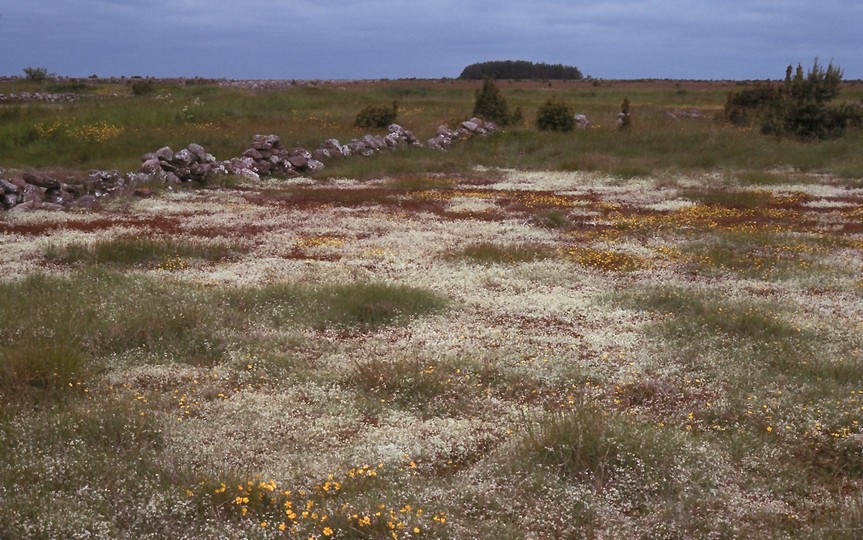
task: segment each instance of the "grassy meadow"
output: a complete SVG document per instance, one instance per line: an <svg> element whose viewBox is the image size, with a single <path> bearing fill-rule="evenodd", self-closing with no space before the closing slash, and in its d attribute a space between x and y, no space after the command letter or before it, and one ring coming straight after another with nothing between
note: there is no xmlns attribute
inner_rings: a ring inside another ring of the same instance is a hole
<svg viewBox="0 0 863 540"><path fill-rule="evenodd" d="M457 143L448 153L417 148L331 161L312 177L258 181L229 177L209 186L167 188L106 199L96 210L1 212L0 229L0 538L518 539L859 538L863 533L863 137L858 130L834 141L805 142L767 137L714 120L736 83L680 81L576 82L504 81L499 85L511 108L522 107L525 122L493 136ZM267 91L158 81L152 94L135 95L123 81L0 82L0 92L76 91L83 97L70 104L0 102L0 163L9 178L33 167L60 177L86 175L89 168L137 170L140 155L165 145L178 149L196 141L221 160L241 154L256 133L277 133L286 145L314 148L331 136L345 142L364 133L353 127L354 115L366 105L399 101L399 123L426 140L442 122L452 126L470 116L476 82L422 81L321 82ZM542 133L531 127L536 111L552 94L590 117L593 127L571 133ZM632 102L634 129L620 133L613 124L624 97ZM847 83L839 99L860 100L863 85ZM706 117L674 119L669 113L695 109Z"/></svg>

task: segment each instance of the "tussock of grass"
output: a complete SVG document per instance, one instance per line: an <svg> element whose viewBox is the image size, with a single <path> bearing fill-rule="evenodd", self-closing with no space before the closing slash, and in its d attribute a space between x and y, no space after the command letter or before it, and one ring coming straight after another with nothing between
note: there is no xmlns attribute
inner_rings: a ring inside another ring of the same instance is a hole
<svg viewBox="0 0 863 540"><path fill-rule="evenodd" d="M572 224L566 215L554 210L549 210L535 215L531 218L531 222L543 228L550 229L566 229L571 228Z"/></svg>
<svg viewBox="0 0 863 540"><path fill-rule="evenodd" d="M823 251L822 239L769 233L748 233L724 232L710 235L704 238L685 244L683 251L690 256L691 260L687 267L690 271L723 272L731 272L747 277L753 277L768 280L778 280L814 274L823 276L829 272L826 268L820 266L817 261L818 252Z"/></svg>
<svg viewBox="0 0 863 540"><path fill-rule="evenodd" d="M680 197L688 199L705 204L733 208L739 208L750 209L764 207L768 206L772 198L770 191L752 190L730 190L708 189L686 189L679 192Z"/></svg>
<svg viewBox="0 0 863 540"><path fill-rule="evenodd" d="M121 267L133 267L137 266L153 268L176 269L188 265L187 260L221 261L234 258L244 251L240 246L223 243L203 243L170 239L158 240L136 237L123 237L115 239L101 240L91 244L73 244L62 246L50 245L46 248L44 256L47 261L65 264L76 264L103 265Z"/></svg>
<svg viewBox="0 0 863 540"><path fill-rule="evenodd" d="M653 426L639 425L634 421L599 410L589 405L583 405L568 412L551 414L537 420L536 424L528 423L520 445L520 461L526 467L534 466L553 474L571 478L588 479L599 489L613 476L623 470L640 469L651 475L667 478L673 475L673 470L679 459L681 444L678 437Z"/></svg>
<svg viewBox="0 0 863 540"><path fill-rule="evenodd" d="M637 270L649 266L649 262L637 256L624 252L607 249L601 249L589 247L568 247L563 250L565 255L583 266L600 270L616 272L628 272Z"/></svg>
<svg viewBox="0 0 863 540"><path fill-rule="evenodd" d="M406 322L414 317L438 311L446 305L444 299L433 293L422 289L401 285L366 283L356 283L344 285L321 288L313 292L316 303L320 303L323 309L316 316L317 326L355 327L370 330L389 324Z"/></svg>
<svg viewBox="0 0 863 540"><path fill-rule="evenodd" d="M78 382L99 369L100 358L131 353L159 363L178 363L202 366L213 365L221 360L229 349L244 343L244 333L261 315L272 323L348 330L371 331L389 324L403 324L417 317L443 309L447 303L442 297L422 289L396 285L358 283L314 288L287 285L241 291L220 291L185 283L99 271L76 274L69 279L31 276L20 282L0 284L0 320L8 321L0 349L0 391L7 396L31 397L42 391L61 389L70 382Z"/></svg>
<svg viewBox="0 0 863 540"><path fill-rule="evenodd" d="M447 190L454 189L457 184L455 178L444 176L418 175L401 176L391 180L387 183L387 187L394 190L412 192L417 191L440 190Z"/></svg>
<svg viewBox="0 0 863 540"><path fill-rule="evenodd" d="M449 257L453 259L464 259L479 264L510 264L537 261L554 257L553 251L543 246L539 245L498 244L490 242L479 242L481 243L470 244L458 252L452 253Z"/></svg>
<svg viewBox="0 0 863 540"><path fill-rule="evenodd" d="M723 300L717 295L690 291L679 288L655 288L633 295L624 295L621 299L625 305L646 309L667 316L667 333L685 338L695 338L698 332L703 332L708 335L722 335L731 338L740 338L764 341L782 341L798 337L801 333L797 328L781 319L778 308L754 302L731 302Z"/></svg>
<svg viewBox="0 0 863 540"><path fill-rule="evenodd" d="M0 284L0 318L3 322L3 331L0 335L0 394L6 399L29 399L61 390L69 384L86 379L92 369L85 341L86 332L79 327L97 315L86 302L86 293L78 289L66 290L64 280L40 275L32 275L20 281Z"/></svg>
<svg viewBox="0 0 863 540"><path fill-rule="evenodd" d="M762 171L750 171L735 174L734 179L737 183L743 186L768 186L797 183L795 179L789 175Z"/></svg>
<svg viewBox="0 0 863 540"><path fill-rule="evenodd" d="M401 285L356 282L351 284L310 287L291 284L273 284L257 290L236 290L228 293L232 303L257 314L276 326L301 323L320 329L334 328L339 329L356 328L366 332L390 324L404 324L416 317L436 312L446 307L446 300L440 296L424 289Z"/></svg>

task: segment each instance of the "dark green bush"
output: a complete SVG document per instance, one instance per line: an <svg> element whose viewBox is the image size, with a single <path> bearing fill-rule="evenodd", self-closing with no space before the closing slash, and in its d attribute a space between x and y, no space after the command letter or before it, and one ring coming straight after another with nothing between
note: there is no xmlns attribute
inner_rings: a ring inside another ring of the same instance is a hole
<svg viewBox="0 0 863 540"><path fill-rule="evenodd" d="M575 126L574 113L569 105L560 101L553 97L540 107L537 114L536 123L537 128L544 131L572 131Z"/></svg>
<svg viewBox="0 0 863 540"><path fill-rule="evenodd" d="M365 128L385 128L396 121L398 113L398 104L394 101L391 106L370 105L361 110L358 114L355 121L355 126Z"/></svg>
<svg viewBox="0 0 863 540"><path fill-rule="evenodd" d="M56 75L48 72L47 68L43 67L27 67L23 69L23 70L28 80L36 82L40 82L56 78Z"/></svg>
<svg viewBox="0 0 863 540"><path fill-rule="evenodd" d="M493 122L502 126L512 124L515 117L510 113L508 104L506 100L502 95L499 89L492 79L486 79L482 88L477 90L475 96L475 103L473 111L473 115Z"/></svg>
<svg viewBox="0 0 863 540"><path fill-rule="evenodd" d="M141 80L136 80L131 83L131 90L134 95L144 95L149 94L155 91L155 85L151 79L139 79Z"/></svg>
<svg viewBox="0 0 863 540"><path fill-rule="evenodd" d="M725 108L725 117L731 123L742 126L758 125L762 133L780 136L788 135L802 139L824 139L842 136L847 127L860 127L863 114L859 106L845 105L834 106L829 103L838 96L842 75L841 69L830 64L825 69L816 62L807 74L799 64L795 70L788 66L784 83L780 86L770 83L761 84L728 96Z"/></svg>
<svg viewBox="0 0 863 540"><path fill-rule="evenodd" d="M630 102L628 98L624 98L621 107L621 111L618 116L618 127L622 130L629 130L632 126L632 118L630 110Z"/></svg>

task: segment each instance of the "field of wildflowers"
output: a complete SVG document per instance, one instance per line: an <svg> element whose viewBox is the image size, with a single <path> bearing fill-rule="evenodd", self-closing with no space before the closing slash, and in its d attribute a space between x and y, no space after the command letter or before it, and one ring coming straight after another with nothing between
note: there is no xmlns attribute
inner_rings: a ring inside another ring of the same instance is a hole
<svg viewBox="0 0 863 540"><path fill-rule="evenodd" d="M459 171L324 177L252 182L238 178L217 188L166 189L147 197L115 197L93 211L0 213L0 532L2 538L452 538L859 538L863 530L863 194L859 177L834 171L779 168L681 170L615 175L606 170L534 170L484 166ZM92 119L93 137L122 137L128 133ZM472 142L465 155L495 147L491 139ZM91 136L57 123L56 137Z"/></svg>

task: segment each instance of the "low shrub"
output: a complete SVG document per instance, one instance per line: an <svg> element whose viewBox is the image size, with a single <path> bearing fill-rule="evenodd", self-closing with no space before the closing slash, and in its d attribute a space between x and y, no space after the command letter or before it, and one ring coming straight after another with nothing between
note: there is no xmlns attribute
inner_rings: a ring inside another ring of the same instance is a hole
<svg viewBox="0 0 863 540"><path fill-rule="evenodd" d="M398 104L394 101L391 106L370 105L362 109L357 115L355 121L355 126L362 128L385 128L396 121L398 114Z"/></svg>
<svg viewBox="0 0 863 540"><path fill-rule="evenodd" d="M766 83L729 95L725 107L725 117L730 123L743 126L758 125L763 134L782 136L788 135L801 139L827 139L841 136L848 127L859 127L863 122L863 109L858 105L830 105L831 101L838 96L842 75L841 69L831 63L825 68L819 65L817 60L807 74L799 64L795 72L791 65L787 67L785 80L782 86Z"/></svg>
<svg viewBox="0 0 863 540"><path fill-rule="evenodd" d="M473 115L493 122L502 126L509 125L520 119L521 111L518 112L519 119L510 112L508 103L501 93L499 89L492 79L486 79L481 89L477 89L475 93L475 99Z"/></svg>
<svg viewBox="0 0 863 540"><path fill-rule="evenodd" d="M156 88L152 80L150 79L142 79L131 82L130 86L133 94L138 96L142 95L146 95L155 92Z"/></svg>
<svg viewBox="0 0 863 540"><path fill-rule="evenodd" d="M536 122L537 128L544 131L572 131L575 126L574 114L572 109L569 105L555 99L551 98L539 108L537 115Z"/></svg>

